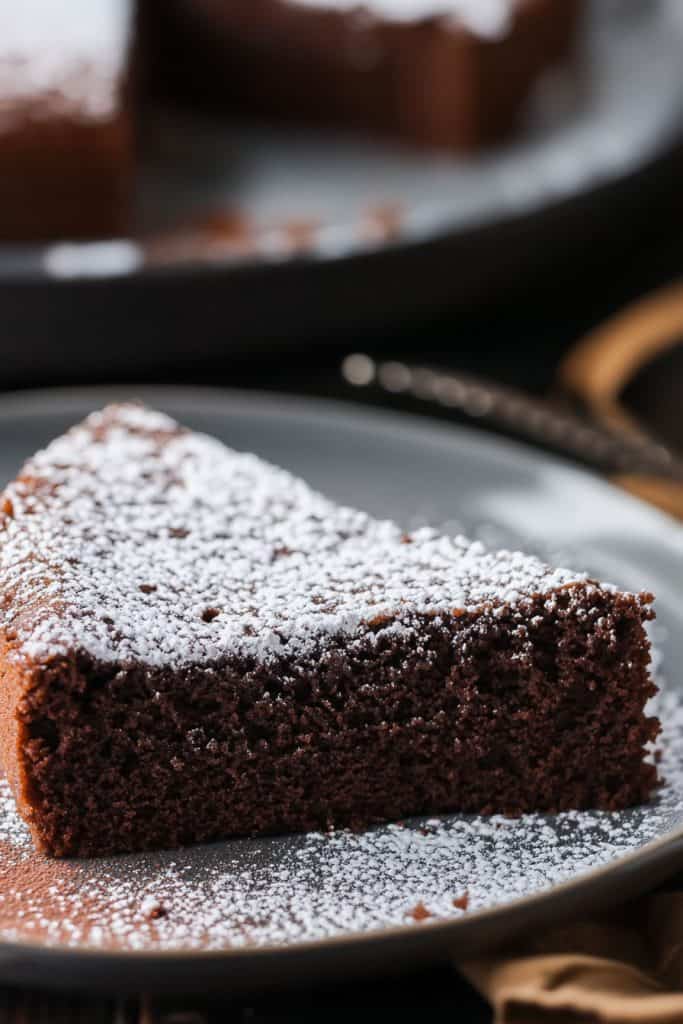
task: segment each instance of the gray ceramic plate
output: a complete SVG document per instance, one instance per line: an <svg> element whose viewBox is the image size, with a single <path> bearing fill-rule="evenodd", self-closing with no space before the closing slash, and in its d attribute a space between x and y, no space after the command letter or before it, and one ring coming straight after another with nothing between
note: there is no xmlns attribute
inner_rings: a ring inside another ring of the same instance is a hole
<svg viewBox="0 0 683 1024"><path fill-rule="evenodd" d="M654 634L666 731L660 747L667 783L652 804L620 814L587 814L494 821L454 815L378 828L364 834L237 839L173 852L82 862L53 862L34 854L5 792L0 793L0 972L3 980L78 986L199 989L215 986L240 988L310 980L431 958L470 955L514 934L634 893L672 872L683 851L683 716L678 707L683 645L680 581L683 577L683 532L675 523L589 474L533 451L453 426L328 402L248 393L171 389L95 390L27 393L0 399L0 477L11 477L24 457L92 409L116 397L138 397L239 448L251 449L295 471L334 497L411 526L426 522L464 530L491 543L521 545L632 588L649 587L657 592L659 621Z"/></svg>

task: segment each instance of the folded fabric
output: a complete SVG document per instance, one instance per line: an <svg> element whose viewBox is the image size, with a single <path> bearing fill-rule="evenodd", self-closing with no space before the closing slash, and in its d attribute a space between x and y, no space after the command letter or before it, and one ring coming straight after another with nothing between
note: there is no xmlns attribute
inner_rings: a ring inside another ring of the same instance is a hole
<svg viewBox="0 0 683 1024"><path fill-rule="evenodd" d="M596 919L564 927L529 939L496 955L460 964L461 971L492 1005L496 1024L575 1024L592 1021L608 1024L681 1024L683 1020L683 891L660 890Z"/></svg>

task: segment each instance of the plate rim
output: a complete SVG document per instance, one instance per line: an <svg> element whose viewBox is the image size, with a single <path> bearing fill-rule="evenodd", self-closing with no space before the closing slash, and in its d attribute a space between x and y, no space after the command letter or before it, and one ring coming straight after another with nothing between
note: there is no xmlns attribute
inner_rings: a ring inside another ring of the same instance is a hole
<svg viewBox="0 0 683 1024"><path fill-rule="evenodd" d="M172 964L241 964L275 959L282 962L297 957L396 945L410 940L414 945L455 949L459 939L500 922L505 926L501 934L508 939L530 916L539 924L547 922L557 904L574 904L578 910L589 898L594 909L608 905L628 877L631 882L629 897L648 887L653 876L661 881L679 865L683 844L683 823L635 850L542 891L491 907L468 912L451 919L407 923L292 943L258 945L207 950L119 950L26 940L0 940L0 970L4 956L33 957L38 963L84 961L105 970L110 981L115 980L112 969L124 972L131 967L167 967ZM240 409L254 416L254 405L269 413L296 418L321 416L342 421L346 427L362 429L362 420L380 423L396 437L397 432L451 444L457 439L471 449L503 449L507 458L526 464L538 459L571 478L589 478L592 485L648 517L660 532L683 539L683 526L662 511L627 493L590 470L529 445L474 428L426 416L382 408L353 401L260 390L174 385L141 384L34 389L0 393L0 422L71 413L82 417L84 403L96 408L110 401L129 399L171 406L183 404L219 415ZM477 941L476 936L467 948L490 947L496 943ZM9 970L16 968L16 961L10 961Z"/></svg>

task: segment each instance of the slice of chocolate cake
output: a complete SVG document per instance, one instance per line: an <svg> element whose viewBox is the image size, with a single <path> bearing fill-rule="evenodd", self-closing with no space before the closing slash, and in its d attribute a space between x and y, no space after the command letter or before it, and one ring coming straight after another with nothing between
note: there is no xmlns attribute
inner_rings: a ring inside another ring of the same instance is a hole
<svg viewBox="0 0 683 1024"><path fill-rule="evenodd" d="M153 6L148 7L151 29L168 33L158 51L159 61L182 94L193 88L202 103L227 103L236 110L343 126L374 135L392 136L418 145L467 149L495 140L511 131L532 88L543 71L565 58L573 48L584 0L169 0L161 24Z"/></svg>
<svg viewBox="0 0 683 1024"><path fill-rule="evenodd" d="M233 834L363 825L413 814L451 810L512 813L575 808L620 808L648 799L657 775L643 755L658 726L642 710L654 687L648 673L649 647L642 621L650 617L650 594L631 595L516 552L489 553L480 545L425 529L406 536L397 526L327 500L286 472L182 428L164 415L135 406L114 406L94 415L34 457L4 493L0 569L0 747L6 773L38 847L55 855L89 855L187 843Z"/></svg>
<svg viewBox="0 0 683 1024"><path fill-rule="evenodd" d="M127 94L130 35L132 28L132 0L70 0L66 5L53 0L23 0L2 5L0 16L0 240L27 241L116 235L126 230L132 178L132 136Z"/></svg>

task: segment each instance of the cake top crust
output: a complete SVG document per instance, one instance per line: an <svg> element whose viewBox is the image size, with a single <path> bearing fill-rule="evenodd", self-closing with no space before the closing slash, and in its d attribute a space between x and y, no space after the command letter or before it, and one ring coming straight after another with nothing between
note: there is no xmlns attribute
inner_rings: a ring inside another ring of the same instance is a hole
<svg viewBox="0 0 683 1024"><path fill-rule="evenodd" d="M13 656L44 662L79 652L105 663L174 669L249 657L259 662L318 654L331 642L363 640L396 632L419 635L426 621L477 611L495 615L546 594L551 602L557 589L585 580L585 576L548 567L535 558L518 552L487 552L481 544L423 529L406 536L397 525L331 502L301 480L251 454L233 452L215 439L183 429L164 414L134 405L119 405L97 412L34 456L4 493L0 565L0 626L12 640Z"/></svg>
<svg viewBox="0 0 683 1024"><path fill-rule="evenodd" d="M434 18L438 18L453 22L475 35L485 38L496 38L505 34L511 22L515 8L520 5L521 0L289 0L293 5L338 11L350 14L357 14L392 22L418 22Z"/></svg>
<svg viewBox="0 0 683 1024"><path fill-rule="evenodd" d="M32 118L48 113L94 119L106 118L116 110L127 63L132 27L132 0L69 0L68 9L56 0L21 0L4 6L0 14L0 128L29 104Z"/></svg>

